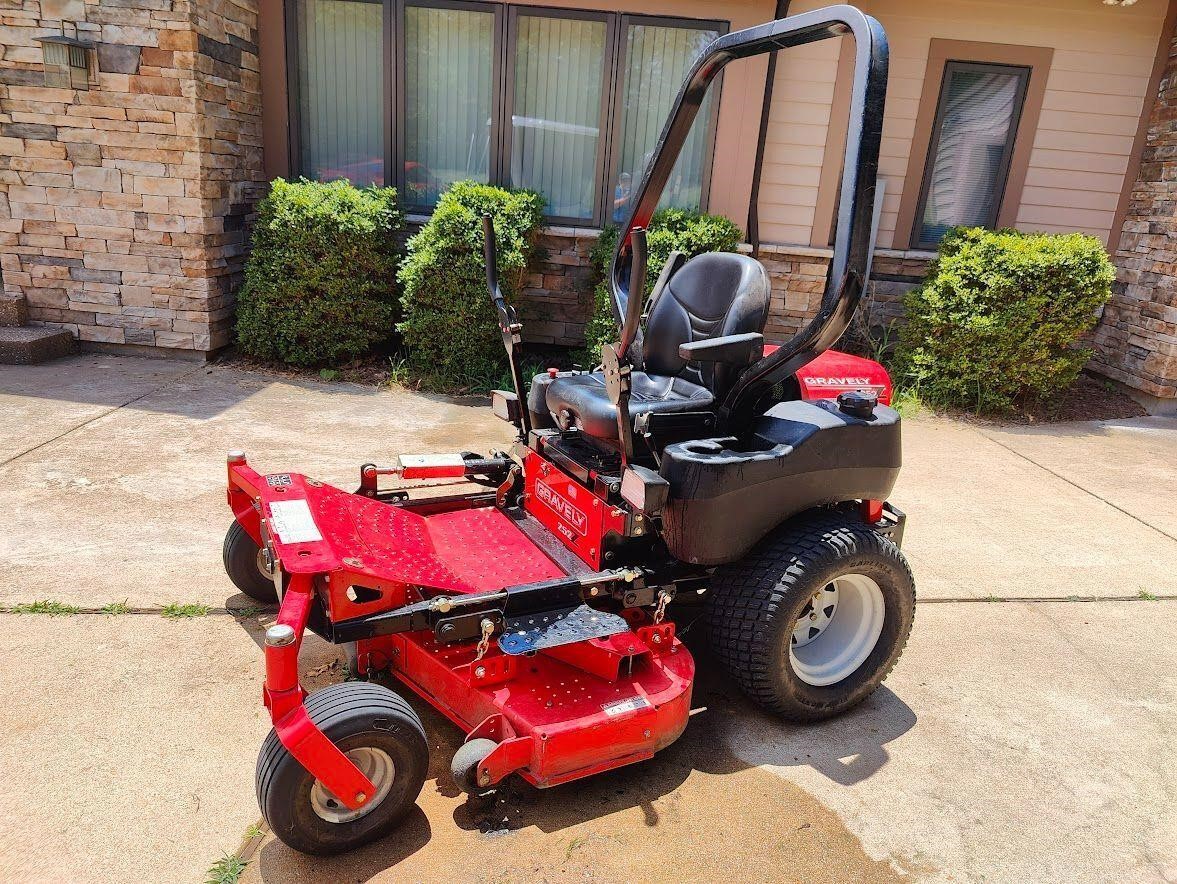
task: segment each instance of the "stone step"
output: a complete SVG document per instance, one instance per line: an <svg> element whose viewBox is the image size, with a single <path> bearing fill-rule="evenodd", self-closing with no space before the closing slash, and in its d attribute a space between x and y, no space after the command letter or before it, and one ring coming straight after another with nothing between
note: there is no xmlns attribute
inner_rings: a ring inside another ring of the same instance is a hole
<svg viewBox="0 0 1177 884"><path fill-rule="evenodd" d="M15 327L24 325L27 320L27 308L26 299L22 297L17 298L0 296L0 327Z"/></svg>
<svg viewBox="0 0 1177 884"><path fill-rule="evenodd" d="M30 365L61 357L72 353L74 349L74 338L70 332L62 329L43 327L12 327L0 326L0 364L17 365Z"/></svg>

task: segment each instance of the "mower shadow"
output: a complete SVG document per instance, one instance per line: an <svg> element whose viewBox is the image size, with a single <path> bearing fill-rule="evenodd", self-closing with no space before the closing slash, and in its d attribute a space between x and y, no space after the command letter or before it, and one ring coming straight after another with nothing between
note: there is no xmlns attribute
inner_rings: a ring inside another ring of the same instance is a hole
<svg viewBox="0 0 1177 884"><path fill-rule="evenodd" d="M712 794L715 800L731 799L722 779L762 765L782 767L811 767L839 785L852 785L875 775L891 758L885 745L912 729L917 719L911 708L885 686L847 715L815 725L799 726L767 715L745 699L698 640L690 641L698 665L693 700L694 712L682 737L651 760L555 788L539 790L517 778L510 778L491 799L470 799L454 810L454 822L463 829L497 833L533 826L548 834L633 808L641 809L646 827L660 826L659 799L680 794ZM437 782L438 788L456 791L444 770ZM455 752L461 736L444 748ZM417 705L422 716L438 717Z"/></svg>

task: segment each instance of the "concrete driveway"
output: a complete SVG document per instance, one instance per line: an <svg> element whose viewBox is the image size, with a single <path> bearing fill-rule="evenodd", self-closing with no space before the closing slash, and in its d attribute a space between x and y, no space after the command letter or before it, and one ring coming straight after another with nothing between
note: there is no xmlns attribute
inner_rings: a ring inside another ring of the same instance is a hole
<svg viewBox="0 0 1177 884"><path fill-rule="evenodd" d="M905 468L893 500L910 514L906 543L922 598L911 643L885 688L847 717L815 727L788 726L755 712L702 657L695 715L684 739L649 763L544 793L516 786L488 804L465 803L443 772L461 734L421 708L436 753L417 813L387 841L333 861L309 860L266 835L246 838L257 819L252 766L269 723L258 701L261 667L258 644L269 615L252 611L222 573L219 549L229 518L223 495L224 451L241 446L261 469L298 468L326 481L354 484L360 463L407 451L486 448L510 435L485 407L421 395L279 379L217 367L85 354L41 367L0 368L0 479L6 516L0 539L0 605L51 599L92 611L119 601L140 614L0 614L0 756L7 810L0 818L0 879L46 881L200 881L216 857L241 850L250 861L241 881L706 880L738 874L750 880L1177 881L1177 506L1177 421L1157 419L1010 429L918 417L905 425ZM316 684L339 678L336 649L316 640L303 653ZM168 621L158 611L171 602L209 605L208 616Z"/></svg>

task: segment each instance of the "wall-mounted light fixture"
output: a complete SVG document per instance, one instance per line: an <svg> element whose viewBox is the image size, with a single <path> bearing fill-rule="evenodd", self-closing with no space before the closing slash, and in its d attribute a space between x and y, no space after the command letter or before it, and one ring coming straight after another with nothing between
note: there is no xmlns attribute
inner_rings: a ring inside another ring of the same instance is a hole
<svg viewBox="0 0 1177 884"><path fill-rule="evenodd" d="M45 86L89 90L94 72L94 43L61 34L38 37L37 41L41 43L43 55Z"/></svg>

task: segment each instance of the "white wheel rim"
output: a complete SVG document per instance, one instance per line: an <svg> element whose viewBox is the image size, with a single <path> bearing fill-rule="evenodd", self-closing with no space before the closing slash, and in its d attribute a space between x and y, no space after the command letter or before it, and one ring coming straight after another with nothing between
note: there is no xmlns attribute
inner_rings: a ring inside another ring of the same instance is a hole
<svg viewBox="0 0 1177 884"><path fill-rule="evenodd" d="M272 580L274 576L273 569L269 566L264 549L259 547L256 557L256 565L260 573L268 579Z"/></svg>
<svg viewBox="0 0 1177 884"><path fill-rule="evenodd" d="M882 591L874 580L862 574L849 574L838 577L814 593L796 622L790 639L789 658L793 671L802 682L814 686L827 686L843 680L853 674L869 656L878 642L884 622L885 608Z"/></svg>
<svg viewBox="0 0 1177 884"><path fill-rule="evenodd" d="M395 766L391 757L381 749L369 747L360 747L344 753L374 785L374 795L357 810L351 810L320 782L316 779L311 788L310 799L314 813L325 821L338 824L350 822L366 815L378 806L388 794L395 778Z"/></svg>

